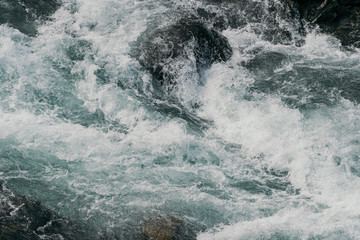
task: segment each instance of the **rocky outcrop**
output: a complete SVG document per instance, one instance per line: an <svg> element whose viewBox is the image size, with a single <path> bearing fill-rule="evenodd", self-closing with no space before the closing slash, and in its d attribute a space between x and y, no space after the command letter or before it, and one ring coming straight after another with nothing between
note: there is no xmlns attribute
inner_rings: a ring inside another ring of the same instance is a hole
<svg viewBox="0 0 360 240"><path fill-rule="evenodd" d="M358 75L358 71L337 68L332 65L327 65L331 67L318 68L313 66L313 62L292 62L294 56L289 56L283 53L279 52L268 51L263 49L256 49L252 52L246 52L249 54L255 54L255 56L242 64L247 69L252 73L255 81L253 85L249 88L250 92L259 92L269 94L273 94L281 97L282 101L292 108L303 109L311 109L326 106L332 106L337 103L343 98L353 102L360 103L360 83ZM291 68L288 68L290 62L292 61Z"/></svg>
<svg viewBox="0 0 360 240"><path fill-rule="evenodd" d="M37 20L43 21L48 20L50 15L52 14L59 8L60 4L58 0L1 0L0 3L0 24L6 24L17 29L21 32L30 36L36 35L36 29L38 24Z"/></svg>
<svg viewBox="0 0 360 240"><path fill-rule="evenodd" d="M266 76L270 76L274 71L275 70L283 65L286 61L288 57L282 53L266 51L261 51L251 59L247 62L243 64L249 71L259 73L259 72Z"/></svg>
<svg viewBox="0 0 360 240"><path fill-rule="evenodd" d="M278 1L274 0L264 1L238 0L225 0L221 1L215 0L203 0L207 6L206 7L197 9L198 15L211 23L215 28L224 29L233 28L242 28L246 26L251 26L252 30L262 38L275 44L291 44L299 38L293 35L291 28L296 28L296 23L298 19L298 15L296 9L293 5L294 3L290 0L282 0ZM283 21L288 22L288 26L284 25Z"/></svg>
<svg viewBox="0 0 360 240"><path fill-rule="evenodd" d="M16 194L6 187L4 182L0 181L0 239L9 240L19 240L17 239L27 240L54 239L52 240L63 239L95 239L90 236L90 232L81 225L73 222L59 216L52 211L46 208L36 201L32 201L23 196Z"/></svg>
<svg viewBox="0 0 360 240"><path fill-rule="evenodd" d="M311 26L318 25L326 33L331 34L340 40L343 46L353 45L359 48L360 44L360 0L282 0L276 1L270 0L265 3L260 1L238 0L240 1L226 0L203 0L206 2L218 6L223 10L223 14L219 14L218 10L212 13L202 14L207 17L212 16L213 21L215 21L215 26L219 26L223 28L240 28L248 24L262 23L262 25L256 26L256 30L262 38L276 44L288 44L294 42L301 46L301 41L297 42L296 36L293 36L294 32L283 26L279 21L283 20L298 30L300 34L304 34L303 23L310 23ZM298 24L298 20L303 20L302 24Z"/></svg>
<svg viewBox="0 0 360 240"><path fill-rule="evenodd" d="M301 18L310 23L319 25L324 32L332 34L341 41L344 46L351 45L358 47L360 47L360 0L294 0L295 3L299 11Z"/></svg>
<svg viewBox="0 0 360 240"><path fill-rule="evenodd" d="M188 11L182 19L168 26L146 31L137 41L133 56L138 60L143 67L149 71L160 86L175 86L179 76L187 75L182 70L189 66L184 66L187 60L195 59L196 71L201 75L202 70L209 68L215 62L227 61L232 55L232 50L226 38L219 33L226 29L242 28L246 26L250 26L251 30L265 40L277 44L300 44L300 36L294 36L294 31L298 26L299 15L292 0L282 0L280 1L270 0L265 3L260 1L242 0L200 0L204 3L193 9L193 12ZM290 24L287 25L282 21L286 21Z"/></svg>
<svg viewBox="0 0 360 240"><path fill-rule="evenodd" d="M145 235L147 239L156 240L172 240L175 236L176 233L179 229L181 225L181 221L174 217L168 216L166 217L159 217L152 219L150 219L143 221L141 225L143 234Z"/></svg>
<svg viewBox="0 0 360 240"><path fill-rule="evenodd" d="M184 18L179 21L167 27L156 30L145 37L146 40L140 44L139 50L135 55L142 66L150 72L160 85L172 85L176 84L176 74L181 72L182 66L176 63L195 58L196 71L199 73L203 70L209 67L216 62L227 61L232 55L232 50L226 38L216 31L208 28L197 19L188 18Z"/></svg>

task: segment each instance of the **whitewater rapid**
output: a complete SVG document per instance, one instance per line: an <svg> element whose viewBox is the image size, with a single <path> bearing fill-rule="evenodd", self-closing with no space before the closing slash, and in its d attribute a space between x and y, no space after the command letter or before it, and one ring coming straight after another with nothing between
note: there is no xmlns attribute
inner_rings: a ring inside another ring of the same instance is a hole
<svg viewBox="0 0 360 240"><path fill-rule="evenodd" d="M6 25L0 25L0 177L13 191L39 201L53 211L71 220L84 222L94 229L94 240L105 234L111 239L142 239L140 221L158 215L169 215L180 219L184 225L178 239L360 239L360 209L358 204L360 197L360 109L357 102L360 78L360 53L358 49L344 50L334 37L311 30L303 38L305 44L275 44L265 40L254 30L258 27L251 23L240 29L226 29L221 32L228 40L234 54L229 61L215 63L199 78L191 61L184 61L184 72L171 96L178 101L174 104L161 98L155 99L156 91L151 84L152 76L130 55L136 40L149 29L177 19L183 10L207 4L199 1L66 0L49 21L40 26L36 37L29 37ZM280 53L286 59L272 65L251 71L245 66L259 51ZM173 111L185 112L185 116L178 114Z"/></svg>

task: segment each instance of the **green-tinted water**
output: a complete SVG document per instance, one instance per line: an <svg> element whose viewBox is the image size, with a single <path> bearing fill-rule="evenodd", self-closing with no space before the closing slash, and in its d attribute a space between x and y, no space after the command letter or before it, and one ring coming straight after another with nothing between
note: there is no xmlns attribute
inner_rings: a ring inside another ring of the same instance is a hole
<svg viewBox="0 0 360 240"><path fill-rule="evenodd" d="M181 220L183 224L179 239L358 239L360 225L358 204L360 180L359 154L360 136L359 82L360 56L358 51L345 52L332 37L311 32L305 38L304 46L275 44L265 40L257 31L263 22L245 24L243 28L222 30L233 50L233 57L228 61L214 64L199 77L193 59L184 61L178 85L165 98L151 83L151 77L131 55L131 50L139 36L149 27L158 25L162 18L169 21L183 11L189 11L205 3L189 1L76 1L64 2L52 17L53 21L47 22L38 28L38 36L30 38L7 25L0 25L0 177L15 192L40 201L47 207L70 220L84 222L100 235L106 233L110 239L138 239L142 237L140 223L144 219L159 215L169 215Z"/></svg>

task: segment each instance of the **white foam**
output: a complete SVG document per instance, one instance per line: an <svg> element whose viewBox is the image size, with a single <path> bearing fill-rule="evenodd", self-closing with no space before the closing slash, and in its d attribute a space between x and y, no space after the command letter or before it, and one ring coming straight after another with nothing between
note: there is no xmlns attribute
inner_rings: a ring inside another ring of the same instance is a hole
<svg viewBox="0 0 360 240"><path fill-rule="evenodd" d="M277 94L252 93L248 90L254 82L253 75L241 65L253 57L252 50L257 48L287 54L293 58L295 63L318 63L312 67L330 67L357 70L359 53L346 53L341 50L337 41L324 34L309 33L303 47L275 45L260 39L248 24L244 29L223 31L234 51L232 58L226 63L216 63L203 75L204 79L194 79L194 60L183 64L186 75L180 75L181 81L173 93L187 109L191 109L194 102L201 107L193 114L213 122L205 132L189 131L185 120L150 110L137 95L137 89L151 90L150 78L129 55L131 43L137 39L150 23L169 10L161 1L82 1L67 1L54 15L54 20L39 28L39 35L31 40L17 31L6 26L0 26L0 68L7 74L0 87L0 138L21 152L33 151L41 156L46 156L67 165L61 169L48 165L36 173L37 181L51 182L69 195L72 200L60 199L52 205L70 205L88 218L101 214L106 220L104 224L115 225L128 215L118 208L140 208L139 212L154 208L170 209L210 229L199 235L198 239L247 239L268 238L277 232L286 236L303 239L315 236L326 237L337 231L343 231L345 236L357 238L360 212L358 206L360 183L357 168L360 110L357 104L344 100L335 105L308 111L301 111L287 106ZM47 103L44 98L55 93L68 95L91 114L100 109L108 123L103 126L83 126L69 118L58 118L63 106ZM263 168L290 172L279 179L288 182L299 194L273 189L271 195L255 193L236 187L236 181L251 180L262 183L273 179ZM63 51L71 42L80 39L92 44L84 59L71 62ZM94 72L104 67L109 75L109 83L99 84ZM175 3L177 7L194 6L197 1ZM274 72L290 71L292 62ZM21 177L31 178L33 173L23 170ZM124 131L110 128L113 123L123 127ZM70 70L70 77L60 71L61 67ZM120 80L125 89L115 85ZM15 160L14 167L22 164ZM46 162L48 157L38 157ZM38 93L46 96L36 98Z"/></svg>

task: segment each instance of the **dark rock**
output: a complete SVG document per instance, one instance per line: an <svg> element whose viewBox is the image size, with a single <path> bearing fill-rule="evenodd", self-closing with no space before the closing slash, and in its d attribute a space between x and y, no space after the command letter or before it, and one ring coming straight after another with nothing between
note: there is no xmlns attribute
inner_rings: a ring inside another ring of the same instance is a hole
<svg viewBox="0 0 360 240"><path fill-rule="evenodd" d="M309 23L313 26L318 24L325 33L331 34L340 40L343 46L353 45L360 48L360 0L283 0L277 1L271 0L264 2L244 0L235 1L231 0L203 0L219 7L213 12L209 9L207 14L201 14L206 19L214 13L217 14L212 19L219 22L218 26L221 26L222 29L227 28L241 28L248 24L254 25L254 31L265 40L269 41L275 44L290 44L294 42L298 45L301 45L300 37L295 35L293 29L297 29L301 37L305 34L303 26L305 22ZM283 26L278 19L286 21L289 26ZM223 17L219 18L219 12L223 12ZM217 26L214 22L213 27ZM299 21L300 19L306 21Z"/></svg>
<svg viewBox="0 0 360 240"><path fill-rule="evenodd" d="M179 229L182 223L179 219L176 218L171 216L166 216L168 217L159 217L152 219L146 220L141 223L141 226L143 234L149 239L154 240L170 240L174 238L176 233Z"/></svg>
<svg viewBox="0 0 360 240"><path fill-rule="evenodd" d="M183 59L190 59L193 53L196 63L196 70L199 74L203 69L209 68L215 62L227 61L232 55L232 50L226 38L214 30L208 28L198 20L194 19L182 19L174 24L164 28L156 30L147 37L145 41L141 44L140 51L135 54L141 65L147 69L161 85L174 85L176 81L175 77L180 67L176 65L176 61Z"/></svg>
<svg viewBox="0 0 360 240"><path fill-rule="evenodd" d="M203 0L207 3L216 6L214 10L214 7L206 9L207 14L199 13L200 17L205 16L205 21L209 18L208 16L214 15L211 20L215 28L219 27L222 30L228 28L242 28L249 24L252 25L253 30L262 38L275 44L292 44L293 40L295 40L291 29L281 23L282 20L286 20L294 29L299 28L297 25L298 16L296 8L291 0L284 0L276 1L272 0L264 2L258 1L240 0L236 1L230 0L219 1L213 0Z"/></svg>
<svg viewBox="0 0 360 240"><path fill-rule="evenodd" d="M275 73L270 70L278 64L271 65L268 61L261 63L262 57L255 57L256 61L251 61L252 65L248 66L254 75L255 82L250 91L267 93L268 94L275 94L281 97L282 101L291 107L302 109L312 109L325 106L331 106L337 103L340 99L344 98L356 103L360 103L360 84L359 71L356 71L343 68L326 67L320 68L314 68L312 63L298 63L293 65L291 69L283 70ZM282 56L278 56L279 68L286 63L287 59L281 60ZM264 64L262 68L260 64Z"/></svg>
<svg viewBox="0 0 360 240"><path fill-rule="evenodd" d="M333 35L341 41L342 45L346 46L349 45L354 45L360 48L360 1L356 0L355 1L345 0L295 0L296 4L301 16L301 18L310 23L319 25L322 30Z"/></svg>
<svg viewBox="0 0 360 240"><path fill-rule="evenodd" d="M287 60L287 56L281 53L276 52L272 52L264 51L266 52L261 52L244 64L245 67L251 71L256 72L261 72L265 74L270 74L274 72L274 70L278 68L283 65L283 63Z"/></svg>
<svg viewBox="0 0 360 240"><path fill-rule="evenodd" d="M225 16L215 12L207 11L206 9L202 8L198 8L197 11L197 13L199 17L210 25L212 25L214 29L219 30L225 30L229 25Z"/></svg>
<svg viewBox="0 0 360 240"><path fill-rule="evenodd" d="M17 29L21 32L30 36L36 35L37 20L43 21L48 20L50 15L54 13L59 7L60 5L59 1L55 0L17 0L19 1L11 0L0 0L0 24L6 23L13 27Z"/></svg>
<svg viewBox="0 0 360 240"><path fill-rule="evenodd" d="M5 185L3 181L0 181L0 239L12 240L16 240L20 239L24 240L51 239L92 239L90 236L89 231L79 224L68 220L59 216L52 211L46 208L36 201L32 201L23 196L17 194L8 189Z"/></svg>
<svg viewBox="0 0 360 240"><path fill-rule="evenodd" d="M354 6L360 6L360 0L339 0L339 2L338 0L339 4L343 5Z"/></svg>

